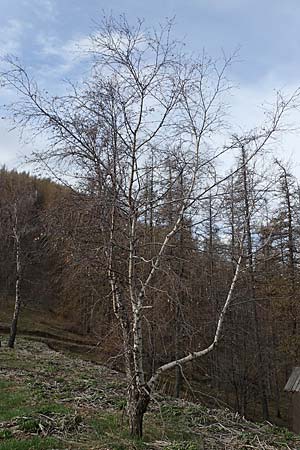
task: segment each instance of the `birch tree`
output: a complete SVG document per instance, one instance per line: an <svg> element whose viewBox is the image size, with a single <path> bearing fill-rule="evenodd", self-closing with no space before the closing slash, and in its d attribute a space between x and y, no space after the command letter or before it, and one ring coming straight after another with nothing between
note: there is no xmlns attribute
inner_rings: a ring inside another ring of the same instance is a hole
<svg viewBox="0 0 300 450"><path fill-rule="evenodd" d="M189 58L183 46L171 37L172 23L168 22L156 29L147 29L141 20L132 27L122 15L118 20L112 17L103 18L91 40L91 53L94 57L90 77L81 86L71 85L69 93L61 97L51 97L40 89L21 65L15 60L8 61L10 66L1 76L3 84L15 89L21 98L9 109L16 126L30 128L39 133L46 133L49 146L35 155L36 160L58 171L80 176L83 182L93 179L98 188L97 198L102 210L101 230L105 238L106 269L111 291L112 308L119 324L123 345L124 364L128 387L127 406L131 435L142 436L143 418L159 377L165 372L182 366L211 352L219 342L227 312L230 306L243 258L243 237L228 292L224 293L211 344L204 348L187 349L187 355L154 368L149 377L144 370L144 347L143 340L145 320L151 306L148 302L149 295L155 295L157 275L164 269L166 252L182 228L185 217L190 216L191 224L203 198L232 175L217 176L213 167L216 160L243 145L247 150L247 159L236 171L261 152L279 129L284 113L295 106L298 91L286 100L279 93L273 108L267 115L263 125L242 135L230 135L227 145L218 146L213 138L224 129L226 112L225 98L230 88L227 73L233 58L225 58L216 62L204 53L198 58ZM160 183L165 175L165 168L173 155L173 143L181 149L176 155L177 173L188 181L188 189L170 197L168 184ZM156 239L141 240L146 218L165 207L171 202L177 204L171 223L157 225ZM146 193L150 175L155 187L150 200Z"/></svg>
<svg viewBox="0 0 300 450"><path fill-rule="evenodd" d="M33 184L29 182L25 176L17 181L17 175L12 172L11 176L4 174L3 178L6 186L2 186L2 198L0 203L2 235L11 243L10 249L13 254L11 259L14 263L12 270L14 275L15 295L14 307L8 342L10 348L14 347L17 331L18 322L22 305L24 303L23 286L23 276L30 266L29 260L34 251L34 238L36 230L36 217L35 204L36 198Z"/></svg>

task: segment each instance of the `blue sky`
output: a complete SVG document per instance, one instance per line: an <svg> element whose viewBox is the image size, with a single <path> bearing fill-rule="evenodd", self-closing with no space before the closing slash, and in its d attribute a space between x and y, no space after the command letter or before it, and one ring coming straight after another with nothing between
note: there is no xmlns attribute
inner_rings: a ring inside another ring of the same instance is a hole
<svg viewBox="0 0 300 450"><path fill-rule="evenodd" d="M271 99L275 89L292 90L300 84L300 0L294 0L143 0L111 0L108 7L108 1L98 0L1 0L0 33L0 55L13 54L18 56L42 84L55 94L55 90L63 78L72 78L85 70L84 60L78 52L78 46L87 46L88 37L95 28L95 21L99 20L103 11L115 14L125 13L129 21L134 21L137 17L144 18L148 25L154 25L168 17L175 17L175 34L180 39L184 39L190 49L196 53L204 48L214 57L218 57L223 49L228 55L239 48L238 60L233 67L230 74L238 88L232 100L233 120L240 121L242 127L246 128L254 125L260 114L256 108L262 103ZM20 166L22 159L20 155L29 151L29 147L20 144L16 132L8 133L9 124L3 120L0 124L0 163L6 163L9 167ZM300 164L300 152L298 148L299 138L296 133L279 144L279 152L286 157L291 153ZM7 101L7 94L0 91L0 103Z"/></svg>

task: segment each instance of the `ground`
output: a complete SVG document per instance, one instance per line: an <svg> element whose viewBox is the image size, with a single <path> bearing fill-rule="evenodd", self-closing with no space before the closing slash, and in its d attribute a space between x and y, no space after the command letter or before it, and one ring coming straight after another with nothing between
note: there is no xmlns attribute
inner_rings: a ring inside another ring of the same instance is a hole
<svg viewBox="0 0 300 450"><path fill-rule="evenodd" d="M130 439L125 412L125 395L126 389L123 374L101 365L86 361L77 356L50 350L47 344L23 337L18 339L15 351L2 346L0 350L0 450L71 450L75 449L90 450L160 449L171 450L208 450L234 449L238 450L261 449L300 449L300 439L284 428L275 427L268 423L256 424L245 420L226 409L209 409L201 405L157 396L153 399L149 413L145 416L145 436L143 442Z"/></svg>

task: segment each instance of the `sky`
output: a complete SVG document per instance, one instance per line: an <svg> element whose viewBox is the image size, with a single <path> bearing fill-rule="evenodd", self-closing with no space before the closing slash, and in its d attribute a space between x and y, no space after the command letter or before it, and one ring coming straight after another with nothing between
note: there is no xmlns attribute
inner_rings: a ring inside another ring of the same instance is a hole
<svg viewBox="0 0 300 450"><path fill-rule="evenodd" d="M133 22L138 18L144 18L147 25L154 26L166 18L175 17L174 33L178 39L185 41L188 49L195 53L201 53L204 48L212 57L217 58L224 52L228 55L237 51L238 55L229 75L236 87L231 99L232 125L243 131L258 124L262 117L261 106L264 102L271 102L275 95L276 90L280 89L288 94L300 85L300 60L299 56L300 40L300 0L294 0L114 0L110 0L109 7L107 0L7 0L1 0L0 31L0 55L4 56L8 54L17 56L40 83L55 95L59 90L62 80L75 78L86 70L85 57L78 49L87 48L89 36L94 30L103 13L118 15L124 13L129 21ZM24 155L29 153L36 143L25 144L19 140L18 131L10 131L11 125L2 117L0 124L0 165L4 164L8 167L26 170L24 163ZM277 146L277 155L285 160L293 158L295 171L300 176L300 132L295 131L281 139ZM1 90L0 95L0 104L9 102L11 93ZM300 114L295 113L291 119L294 128L300 122Z"/></svg>

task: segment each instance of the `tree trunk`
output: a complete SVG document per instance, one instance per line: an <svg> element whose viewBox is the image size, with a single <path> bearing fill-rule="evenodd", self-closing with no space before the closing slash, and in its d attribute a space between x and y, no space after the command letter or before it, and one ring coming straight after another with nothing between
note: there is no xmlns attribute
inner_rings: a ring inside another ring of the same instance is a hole
<svg viewBox="0 0 300 450"><path fill-rule="evenodd" d="M181 368L180 366L176 366L175 369L175 390L174 395L175 393L175 398L180 398L181 391L182 387L182 382L183 380Z"/></svg>
<svg viewBox="0 0 300 450"><path fill-rule="evenodd" d="M129 419L130 425L130 433L132 437L142 438L143 434L143 419L148 407L150 400L150 392L146 386L143 387L142 390L138 390L136 386L132 386L129 392L127 407L127 411Z"/></svg>
<svg viewBox="0 0 300 450"><path fill-rule="evenodd" d="M175 323L175 359L178 360L180 356L179 353L179 349L180 333L181 329L180 316L180 307L178 303L176 304ZM175 389L174 394L176 398L180 398L180 396L182 385L182 370L181 368L178 364L175 368Z"/></svg>
<svg viewBox="0 0 300 450"><path fill-rule="evenodd" d="M10 334L8 342L8 347L14 348L15 340L16 337L18 320L21 307L21 294L20 290L21 280L21 267L20 248L20 244L19 235L16 238L16 275L15 298L15 304L13 317L11 325Z"/></svg>
<svg viewBox="0 0 300 450"><path fill-rule="evenodd" d="M8 347L13 348L14 348L15 340L17 332L17 326L20 309L21 304L20 299L18 300L16 300L14 313L12 321L10 330L10 334L8 342Z"/></svg>
<svg viewBox="0 0 300 450"><path fill-rule="evenodd" d="M262 350L262 342L258 311L257 299L255 283L256 283L255 278L253 254L252 236L252 232L250 220L250 211L249 198L250 200L248 173L246 161L247 161L245 149L242 147L243 179L244 191L244 204L246 216L246 227L247 245L249 268L249 289L250 299L252 302L254 329L254 335L259 364L259 369L257 373L258 379L258 383L260 394L262 410L262 415L265 420L269 420L269 410L267 392L266 383L265 385L266 372Z"/></svg>

